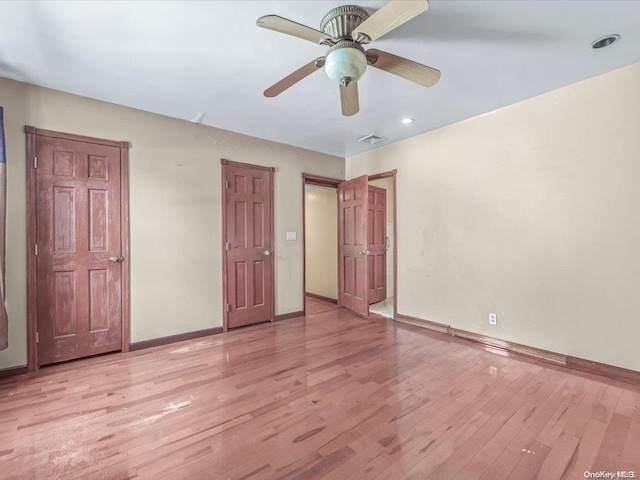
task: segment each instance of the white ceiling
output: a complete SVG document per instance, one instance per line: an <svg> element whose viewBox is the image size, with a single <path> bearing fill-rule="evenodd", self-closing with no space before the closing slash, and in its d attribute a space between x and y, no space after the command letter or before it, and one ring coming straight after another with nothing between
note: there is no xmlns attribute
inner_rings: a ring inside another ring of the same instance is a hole
<svg viewBox="0 0 640 480"><path fill-rule="evenodd" d="M187 120L204 110L204 124L336 155L350 156L376 147L355 141L370 132L388 138L377 147L481 114L632 63L640 61L640 1L550 0L433 0L427 12L371 44L375 47L442 70L442 79L429 90L371 67L359 83L361 112L352 117L341 117L338 87L320 70L275 98L264 98L263 90L302 65L323 54L327 48L255 26L258 16L277 14L318 29L325 12L348 1L217 1L99 2L3 2L0 6L0 76ZM622 40L609 48L594 50L589 47L594 39L610 33L620 33ZM372 12L387 2L365 0L354 2ZM403 116L415 117L416 123L406 126L399 123Z"/></svg>

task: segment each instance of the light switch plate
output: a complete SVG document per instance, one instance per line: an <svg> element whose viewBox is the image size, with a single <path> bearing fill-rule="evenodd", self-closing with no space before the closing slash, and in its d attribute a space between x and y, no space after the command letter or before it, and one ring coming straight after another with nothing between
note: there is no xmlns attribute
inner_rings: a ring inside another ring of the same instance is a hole
<svg viewBox="0 0 640 480"><path fill-rule="evenodd" d="M286 232L286 236L285 240L289 241L293 241L297 240L297 232Z"/></svg>

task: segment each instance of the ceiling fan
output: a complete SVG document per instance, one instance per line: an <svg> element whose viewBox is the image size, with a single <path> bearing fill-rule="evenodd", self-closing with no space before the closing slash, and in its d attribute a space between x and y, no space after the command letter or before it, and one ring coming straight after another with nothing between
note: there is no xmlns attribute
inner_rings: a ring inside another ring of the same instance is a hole
<svg viewBox="0 0 640 480"><path fill-rule="evenodd" d="M357 83L365 72L367 65L377 68L427 87L433 86L440 78L440 71L407 59L376 49L365 50L362 46L375 40L427 10L429 6L428 0L391 0L371 16L362 8L352 5L340 6L331 10L325 15L318 30L306 26L276 15L263 16L256 21L258 26L290 35L330 47L325 56L319 57L298 69L264 91L265 97L275 97L320 68L324 67L329 78L339 83L342 112L343 116L351 116L359 111Z"/></svg>

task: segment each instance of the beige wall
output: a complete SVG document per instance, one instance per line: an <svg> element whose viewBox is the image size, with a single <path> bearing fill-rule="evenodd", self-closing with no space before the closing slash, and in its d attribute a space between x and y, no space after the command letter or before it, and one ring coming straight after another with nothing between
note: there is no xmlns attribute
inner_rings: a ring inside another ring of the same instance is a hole
<svg viewBox="0 0 640 480"><path fill-rule="evenodd" d="M305 193L305 226L306 248L306 291L312 293L337 300L338 290L338 278L337 267L338 263L337 240L337 189L322 187L310 187L313 188Z"/></svg>
<svg viewBox="0 0 640 480"><path fill-rule="evenodd" d="M398 168L398 312L447 324L455 327L600 362L640 370L640 294L640 223L637 216L640 203L640 64L636 64L491 113L347 159L347 178ZM488 326L488 312L497 312L498 326Z"/></svg>
<svg viewBox="0 0 640 480"><path fill-rule="evenodd" d="M217 326L221 325L221 294L222 288L220 158L275 167L275 236L276 314L302 310L302 201L300 195L303 172L339 178L344 176L343 159L216 129L8 80L0 78L0 105L4 106L8 177L7 264L7 299L9 318L9 349L0 352L0 368L26 364L25 138L23 130L25 124L47 129L117 140L131 141L130 170L131 252L131 340L137 341ZM285 231L298 231L298 240L285 242Z"/></svg>
<svg viewBox="0 0 640 480"><path fill-rule="evenodd" d="M398 169L398 248L399 312L450 324L456 327L601 362L640 370L638 353L640 296L636 293L640 269L640 223L635 221L640 200L638 153L640 149L640 64L636 64L494 112L346 160L347 177ZM25 177L24 125L131 142L132 342L220 325L221 297L220 212L220 158L276 167L276 313L285 313L302 309L302 241L284 242L284 231L297 231L301 239L300 172L343 178L344 167L342 159L15 82L0 78L0 104L4 106L8 164L7 281L10 348L0 353L0 368L26 364ZM498 313L498 326L488 326L487 313Z"/></svg>

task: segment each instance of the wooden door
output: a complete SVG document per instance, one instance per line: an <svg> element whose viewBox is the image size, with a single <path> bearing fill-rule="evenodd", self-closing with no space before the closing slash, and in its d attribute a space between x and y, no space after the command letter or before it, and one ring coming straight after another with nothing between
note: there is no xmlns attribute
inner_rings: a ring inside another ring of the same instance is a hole
<svg viewBox="0 0 640 480"><path fill-rule="evenodd" d="M225 239L226 321L226 327L231 328L273 320L273 263L274 255L272 242L273 220L273 170L262 167L228 162L223 164L225 221L224 230Z"/></svg>
<svg viewBox="0 0 640 480"><path fill-rule="evenodd" d="M369 185L368 190L368 227L367 231L368 247L368 262L369 294L368 302L370 304L382 301L386 298L386 189Z"/></svg>
<svg viewBox="0 0 640 480"><path fill-rule="evenodd" d="M43 365L122 349L122 259L121 198L121 150L117 147L38 135L36 139L37 167L35 171L36 219L36 268L38 364Z"/></svg>
<svg viewBox="0 0 640 480"><path fill-rule="evenodd" d="M339 210L339 224L338 228L339 244L339 301L341 305L360 315L368 316L368 283L367 234L368 216L367 212L368 204L368 181L366 175L339 184L338 192Z"/></svg>

